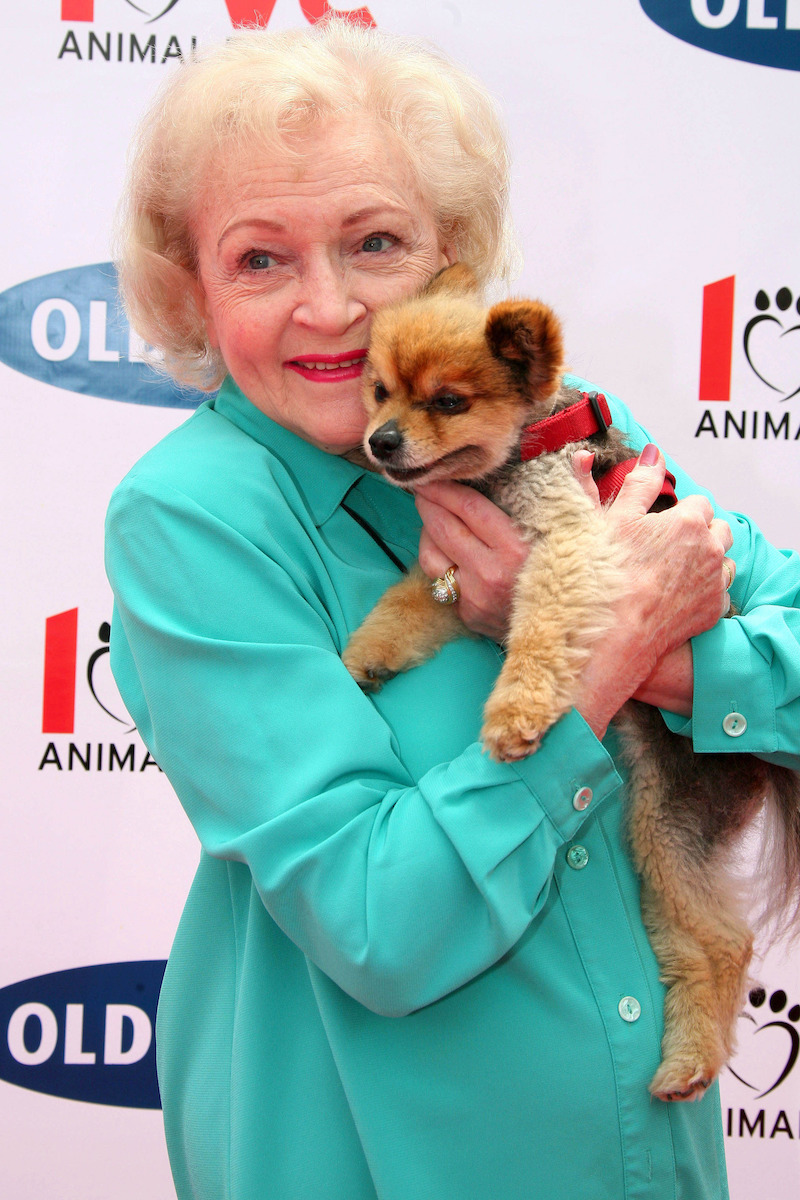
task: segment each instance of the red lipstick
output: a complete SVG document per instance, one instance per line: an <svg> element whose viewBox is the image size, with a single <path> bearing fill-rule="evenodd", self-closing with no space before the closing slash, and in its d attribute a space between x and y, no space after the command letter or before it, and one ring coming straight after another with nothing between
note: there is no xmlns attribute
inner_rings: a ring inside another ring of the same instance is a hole
<svg viewBox="0 0 800 1200"><path fill-rule="evenodd" d="M303 377L315 383L334 382L355 379L360 377L367 352L366 348L335 354L324 354L304 355L285 362L284 366L295 371Z"/></svg>

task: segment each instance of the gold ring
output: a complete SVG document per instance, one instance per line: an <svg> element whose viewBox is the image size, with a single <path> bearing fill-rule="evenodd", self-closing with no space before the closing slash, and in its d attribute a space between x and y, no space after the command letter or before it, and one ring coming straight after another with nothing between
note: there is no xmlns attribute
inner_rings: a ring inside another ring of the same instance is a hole
<svg viewBox="0 0 800 1200"><path fill-rule="evenodd" d="M726 586L726 591L728 591L732 585L734 577L734 574L729 564L726 562L723 564L728 574L728 582Z"/></svg>
<svg viewBox="0 0 800 1200"><path fill-rule="evenodd" d="M449 605L456 603L460 597L460 591L455 578L456 565L452 565L445 572L444 576L438 578L432 582L430 586L432 595L435 601L442 604Z"/></svg>

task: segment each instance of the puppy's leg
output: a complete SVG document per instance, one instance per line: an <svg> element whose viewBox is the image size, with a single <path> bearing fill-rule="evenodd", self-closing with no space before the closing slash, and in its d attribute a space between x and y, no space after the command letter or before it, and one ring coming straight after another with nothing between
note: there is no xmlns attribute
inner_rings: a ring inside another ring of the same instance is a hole
<svg viewBox="0 0 800 1200"><path fill-rule="evenodd" d="M661 1100L689 1100L701 1097L732 1053L735 1027L746 986L752 950L752 933L738 914L726 868L725 839L715 845L708 822L709 795L704 793L703 766L684 743L671 746L660 730L653 739L647 737L647 726L661 721L658 713L629 706L620 721L632 773L630 835L635 865L642 878L642 914L667 990L661 1063L650 1085L650 1091ZM686 764L697 763L694 787Z"/></svg>
<svg viewBox="0 0 800 1200"><path fill-rule="evenodd" d="M669 988L665 1001L665 1029L662 1045L662 1061L651 1082L649 1091L662 1101L690 1100L702 1097L733 1052L735 1026L743 998L752 951L752 936L745 924L718 902L710 887L709 873L715 875L713 863L687 865L685 857L676 872L674 859L668 863L668 880L662 872L664 865L651 856L644 873L642 895L643 917L662 970L662 978ZM718 874L715 879L724 886Z"/></svg>
<svg viewBox="0 0 800 1200"><path fill-rule="evenodd" d="M434 600L430 590L430 581L416 564L402 580L390 587L356 632L350 638L342 656L347 668L364 691L377 692L386 679L420 664L430 658L447 642L468 634L453 606L444 605Z"/></svg>
<svg viewBox="0 0 800 1200"><path fill-rule="evenodd" d="M547 729L574 704L580 675L595 641L610 625L612 605L621 591L617 548L609 542L605 522L582 493L573 475L570 461L537 495L532 494L537 533L528 561L517 580L506 661L485 709L482 740L494 759L516 761L534 752ZM518 513L522 526L527 524L524 513Z"/></svg>

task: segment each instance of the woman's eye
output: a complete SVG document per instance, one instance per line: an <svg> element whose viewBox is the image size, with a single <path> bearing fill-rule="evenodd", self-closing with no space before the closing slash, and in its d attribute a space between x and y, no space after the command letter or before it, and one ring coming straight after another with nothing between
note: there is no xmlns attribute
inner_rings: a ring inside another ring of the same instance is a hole
<svg viewBox="0 0 800 1200"><path fill-rule="evenodd" d="M447 412L455 412L463 410L467 407L467 402L464 397L450 393L441 393L433 398L433 407L440 411Z"/></svg>
<svg viewBox="0 0 800 1200"><path fill-rule="evenodd" d="M255 271L259 271L267 269L275 264L275 259L270 255L266 253L253 253L248 256L246 260L246 264L248 268Z"/></svg>
<svg viewBox="0 0 800 1200"><path fill-rule="evenodd" d="M376 402L381 403L387 399L389 394L388 389L380 382L376 382L374 386L374 395Z"/></svg>
<svg viewBox="0 0 800 1200"><path fill-rule="evenodd" d="M368 252L380 252L391 248L394 244L393 240L387 236L383 235L371 235L362 243L362 250Z"/></svg>

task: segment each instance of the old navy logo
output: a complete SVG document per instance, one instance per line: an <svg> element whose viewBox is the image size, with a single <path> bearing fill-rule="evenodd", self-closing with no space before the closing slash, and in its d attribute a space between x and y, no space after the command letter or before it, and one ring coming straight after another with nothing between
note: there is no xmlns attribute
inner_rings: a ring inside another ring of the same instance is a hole
<svg viewBox="0 0 800 1200"><path fill-rule="evenodd" d="M115 1106L156 1109L161 1107L156 1075L154 1033L156 1009L166 963L162 959L137 962L105 964L56 972L15 983L0 990L0 1079L11 1084L61 1098Z"/></svg>
<svg viewBox="0 0 800 1200"><path fill-rule="evenodd" d="M741 61L777 68L800 70L800 0L639 0L646 15L660 27L676 37L698 48Z"/></svg>
<svg viewBox="0 0 800 1200"><path fill-rule="evenodd" d="M119 302L115 267L109 262L62 270L23 282L0 293L0 361L25 375L66 390L102 398L155 406L194 408L206 397L198 391L182 388L155 372L142 358L145 345L130 327Z"/></svg>

